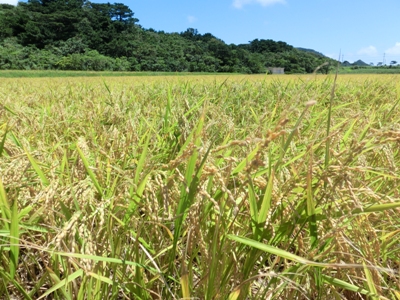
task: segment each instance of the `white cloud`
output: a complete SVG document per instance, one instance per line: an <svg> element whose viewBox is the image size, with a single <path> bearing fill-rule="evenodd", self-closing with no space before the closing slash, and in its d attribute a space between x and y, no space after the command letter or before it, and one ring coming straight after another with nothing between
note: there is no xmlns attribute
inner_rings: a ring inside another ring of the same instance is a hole
<svg viewBox="0 0 400 300"><path fill-rule="evenodd" d="M358 51L357 54L362 55L372 56L376 56L378 53L378 49L377 51L376 47L372 46L368 46L368 47L363 48Z"/></svg>
<svg viewBox="0 0 400 300"><path fill-rule="evenodd" d="M0 4L10 4L16 6L18 4L18 0L0 0Z"/></svg>
<svg viewBox="0 0 400 300"><path fill-rule="evenodd" d="M187 19L189 23L193 23L197 21L197 18L193 16L189 15L188 17L187 15Z"/></svg>
<svg viewBox="0 0 400 300"><path fill-rule="evenodd" d="M265 6L272 5L278 3L282 3L282 4L286 3L285 0L234 0L233 2L233 6L236 8L240 9L241 8L245 5L255 3Z"/></svg>
<svg viewBox="0 0 400 300"><path fill-rule="evenodd" d="M394 46L386 50L385 53L393 55L400 55L400 42L397 42Z"/></svg>

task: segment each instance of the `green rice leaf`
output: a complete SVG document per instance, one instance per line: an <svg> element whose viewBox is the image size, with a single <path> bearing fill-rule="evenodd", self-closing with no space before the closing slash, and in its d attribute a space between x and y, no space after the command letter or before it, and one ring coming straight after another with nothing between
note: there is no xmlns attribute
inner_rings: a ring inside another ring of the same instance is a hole
<svg viewBox="0 0 400 300"><path fill-rule="evenodd" d="M24 150L32 166L36 173L39 177L41 181L44 186L48 186L50 183L50 182L47 178L42 170L39 165L29 152L24 148Z"/></svg>
<svg viewBox="0 0 400 300"><path fill-rule="evenodd" d="M264 193L264 195L259 213L257 221L260 224L264 224L266 220L271 206L272 198L273 185L275 173L274 170L272 170L268 180L268 183Z"/></svg>
<svg viewBox="0 0 400 300"><path fill-rule="evenodd" d="M80 148L77 145L77 150L80 156L85 167L86 171L95 187L100 196L103 197L103 190L100 185L95 175L91 169L89 165L88 161Z"/></svg>
<svg viewBox="0 0 400 300"><path fill-rule="evenodd" d="M60 280L57 276L52 270L48 269L51 279L57 283L54 285L45 292L41 297L37 298L38 300L46 297L52 293L60 289L64 289L65 286L76 279L83 276L83 274L84 274L82 269L80 269L71 274L66 278L62 280ZM62 292L66 299L71 299L70 295L64 290Z"/></svg>
<svg viewBox="0 0 400 300"><path fill-rule="evenodd" d="M366 279L369 290L372 294L377 295L378 295L377 290L375 286L375 284L370 270L366 267L365 262L363 262L364 270L364 271L366 275ZM378 299L378 297L373 296L370 298L374 299Z"/></svg>
<svg viewBox="0 0 400 300"><path fill-rule="evenodd" d="M1 176L0 178L0 208L3 224L4 228L8 230L9 229L10 229L9 221L11 220L11 212L7 197L7 195L1 179Z"/></svg>
<svg viewBox="0 0 400 300"><path fill-rule="evenodd" d="M99 274L98 274L91 272L87 272L88 275L107 284L112 285L115 283L110 279Z"/></svg>
<svg viewBox="0 0 400 300"><path fill-rule="evenodd" d="M17 200L14 200L14 202L12 206L11 221L10 230L10 275L13 280L14 278L18 268L19 254L20 247L19 244L19 224L18 211Z"/></svg>
<svg viewBox="0 0 400 300"><path fill-rule="evenodd" d="M313 194L312 183L312 170L313 158L312 153L311 151L308 170L307 175L307 212L310 231L310 236L311 248L314 249L317 245L318 237L316 220L315 211L315 203Z"/></svg>
<svg viewBox="0 0 400 300"><path fill-rule="evenodd" d="M249 193L248 191L250 211L251 221L251 225L253 232L254 236L258 235L257 234L257 230L258 224L257 220L258 218L258 214L257 199L253 184L250 178L249 180L248 187Z"/></svg>
<svg viewBox="0 0 400 300"><path fill-rule="evenodd" d="M230 235L227 235L228 238L249 246L256 248L262 251L267 252L271 254L276 255L289 260L297 262L302 264L315 265L315 262L310 261L301 257L286 251L266 244L253 240L243 237L232 235L228 234Z"/></svg>
<svg viewBox="0 0 400 300"><path fill-rule="evenodd" d="M182 292L182 299L190 299L190 292L189 281L189 277L187 273L183 275L182 275L180 279L181 288Z"/></svg>
<svg viewBox="0 0 400 300"><path fill-rule="evenodd" d="M321 275L322 279L326 282L336 287L344 289L350 291L358 293L365 295L372 296L377 296L375 295L369 291L357 286L339 279L335 278L322 274Z"/></svg>
<svg viewBox="0 0 400 300"><path fill-rule="evenodd" d="M258 144L248 155L245 159L240 162L232 172L232 175L235 175L242 171L252 160L255 156L259 150L260 146Z"/></svg>
<svg viewBox="0 0 400 300"><path fill-rule="evenodd" d="M6 126L6 128L0 143L0 158L2 157L4 149L5 142L7 135L8 129Z"/></svg>
<svg viewBox="0 0 400 300"><path fill-rule="evenodd" d="M134 180L135 185L138 185L142 171L143 170L145 161L147 156L149 143L151 137L149 132L147 132L144 136L143 138L145 138L145 141L142 147L142 152L139 159L138 163L136 167L135 175Z"/></svg>

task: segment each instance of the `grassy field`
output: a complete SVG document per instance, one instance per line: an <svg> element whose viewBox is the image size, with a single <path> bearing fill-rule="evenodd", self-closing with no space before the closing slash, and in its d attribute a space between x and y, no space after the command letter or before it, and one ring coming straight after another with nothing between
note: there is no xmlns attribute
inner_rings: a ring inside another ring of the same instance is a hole
<svg viewBox="0 0 400 300"><path fill-rule="evenodd" d="M0 85L0 293L4 299L341 299L400 299L400 173L400 115L398 105L400 97L399 76L340 75L336 83L333 76L238 76L142 77L2 79Z"/></svg>
<svg viewBox="0 0 400 300"><path fill-rule="evenodd" d="M347 67L342 67L340 68L339 69L339 73L342 74L400 74L400 68L398 67L392 67L394 68L386 67L361 67L357 68Z"/></svg>

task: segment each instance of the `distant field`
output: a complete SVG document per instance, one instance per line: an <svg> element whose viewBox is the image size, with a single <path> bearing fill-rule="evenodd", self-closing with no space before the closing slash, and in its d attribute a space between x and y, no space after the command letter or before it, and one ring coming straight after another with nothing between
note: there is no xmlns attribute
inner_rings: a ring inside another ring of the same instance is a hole
<svg viewBox="0 0 400 300"><path fill-rule="evenodd" d="M366 67L354 68L354 69L350 67L342 67L344 68L340 68L340 73L343 74L400 74L400 68L398 67L389 68L383 67Z"/></svg>
<svg viewBox="0 0 400 300"><path fill-rule="evenodd" d="M256 75L158 76L118 77L79 77L80 72L64 73L73 74L63 78L2 78L0 82L0 293L8 299L353 299L400 299L399 259L400 255L400 112L400 75L339 75L334 91L334 76L310 75L274 76Z"/></svg>

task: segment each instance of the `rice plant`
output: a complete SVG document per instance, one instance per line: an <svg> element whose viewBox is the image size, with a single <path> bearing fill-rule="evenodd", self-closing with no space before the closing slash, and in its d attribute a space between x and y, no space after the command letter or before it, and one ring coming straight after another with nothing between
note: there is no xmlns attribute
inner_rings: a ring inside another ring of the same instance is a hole
<svg viewBox="0 0 400 300"><path fill-rule="evenodd" d="M400 222L399 169L400 115L398 111L400 88L397 76L339 76L333 90L334 78L330 76L237 76L79 78L3 79L0 84L0 293L6 299L359 299L400 299Z"/></svg>

